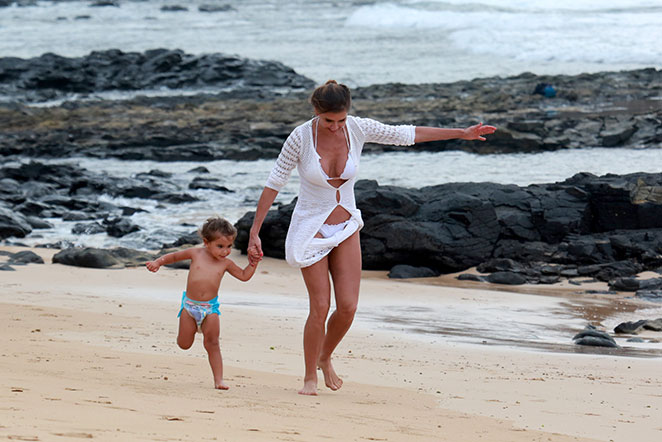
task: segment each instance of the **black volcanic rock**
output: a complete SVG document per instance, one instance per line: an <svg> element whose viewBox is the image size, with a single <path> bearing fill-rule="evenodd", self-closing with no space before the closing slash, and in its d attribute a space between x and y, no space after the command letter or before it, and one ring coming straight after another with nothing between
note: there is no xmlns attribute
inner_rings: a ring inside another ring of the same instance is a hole
<svg viewBox="0 0 662 442"><path fill-rule="evenodd" d="M195 56L176 50L157 49L140 53L125 53L115 49L71 59L49 54L34 59L0 58L0 92L14 102L0 104L0 155L18 155L60 158L75 155L163 161L204 161L220 159L252 160L276 157L284 141L294 127L310 118L311 112L307 99L314 86L313 82L280 64L216 54ZM614 147L659 148L662 144L662 101L656 99L662 79L662 71L651 69L570 76L539 76L528 74L505 78L487 78L444 84L403 85L387 84L357 88L353 92L353 114L376 119L385 123L427 126L464 127L477 122L478 118L499 128L485 142L454 140L418 144L415 149L434 151L461 150L478 153L531 152L599 146ZM58 106L36 107L27 103L56 99L74 93L82 95L106 91L139 91L154 88L219 90L214 94L149 97L139 96L125 100L69 101ZM559 91L554 99L530 93L539 82L554 83ZM364 152L405 151L411 147L366 144ZM618 187L603 203L618 207ZM513 223L514 233L520 228Z"/></svg>
<svg viewBox="0 0 662 442"><path fill-rule="evenodd" d="M102 249L89 247L81 248L72 247L62 250L54 255L52 261L54 263L80 267L97 268L115 268L141 266L148 261L154 259L153 255L145 252L121 247L110 249Z"/></svg>
<svg viewBox="0 0 662 442"><path fill-rule="evenodd" d="M662 174L637 173L624 176L580 174L562 182L521 187L489 183L453 183L416 189L382 186L373 181L359 181L356 185L356 200L365 222L361 237L364 269L385 269L400 265L429 268L438 273L451 273L478 266L479 271L493 274L484 279L499 283L554 283L560 278L589 277L604 281L633 276L644 270L656 270L662 263L662 217L652 218L641 213L652 213L662 206L662 202L640 199L637 189L643 187L662 189ZM269 211L260 233L265 255L284 258L284 240L294 206L293 202ZM239 233L236 242L237 247L245 251L253 213L249 212L236 223ZM615 188L630 189L629 198L619 196L620 218L611 217L604 213L613 211L613 205L605 203ZM658 287L651 283L643 283L644 288L653 289ZM642 287L632 284L632 291ZM643 203L649 207L641 209Z"/></svg>
<svg viewBox="0 0 662 442"><path fill-rule="evenodd" d="M621 348L612 337L606 332L598 329L593 326L587 325L584 330L576 334L573 338L573 340L576 345Z"/></svg>
<svg viewBox="0 0 662 442"><path fill-rule="evenodd" d="M12 236L22 238L32 232L32 227L26 218L21 214L0 205L0 239L8 238Z"/></svg>
<svg viewBox="0 0 662 442"><path fill-rule="evenodd" d="M256 91L260 88L306 89L313 86L313 81L298 74L290 68L278 62L247 59L229 55L219 54L191 55L180 50L160 49L149 50L142 53L121 51L117 48L103 51L95 51L83 57L69 58L50 53L30 59L11 57L0 58L0 91L8 95L31 91L40 91L51 97L64 92L87 93L117 90L136 90L166 87L171 89L211 87L244 89ZM39 98L38 92L34 97Z"/></svg>

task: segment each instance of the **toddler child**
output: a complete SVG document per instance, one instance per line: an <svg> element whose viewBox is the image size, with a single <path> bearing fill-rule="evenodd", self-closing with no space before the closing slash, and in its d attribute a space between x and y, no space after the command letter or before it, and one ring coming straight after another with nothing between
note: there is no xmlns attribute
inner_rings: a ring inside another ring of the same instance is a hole
<svg viewBox="0 0 662 442"><path fill-rule="evenodd" d="M203 240L203 247L195 247L166 254L153 261L147 262L146 268L156 273L162 265L170 264L187 259L191 260L186 286L186 290L183 294L179 315L179 325L177 343L179 347L186 350L192 346L197 331L203 333L204 347L207 352L214 379L215 388L225 390L229 388L223 381L223 368L219 342L220 327L218 293L221 280L225 272L242 281L247 281L254 275L259 259L249 259L249 264L243 269L228 258L237 233L233 225L224 219L216 217L207 219L199 232Z"/></svg>

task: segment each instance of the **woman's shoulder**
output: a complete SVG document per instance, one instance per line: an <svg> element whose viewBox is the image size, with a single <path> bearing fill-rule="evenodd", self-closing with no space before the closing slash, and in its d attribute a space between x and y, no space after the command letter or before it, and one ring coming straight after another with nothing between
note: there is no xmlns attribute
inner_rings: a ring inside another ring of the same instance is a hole
<svg viewBox="0 0 662 442"><path fill-rule="evenodd" d="M347 118L348 123L351 123L361 127L375 123L377 123L377 121L371 118L362 117L353 115L348 115Z"/></svg>
<svg viewBox="0 0 662 442"><path fill-rule="evenodd" d="M292 132L301 132L301 131L310 129L314 120L314 118L312 118L308 120L302 123L301 123L294 128Z"/></svg>
<svg viewBox="0 0 662 442"><path fill-rule="evenodd" d="M363 133L370 132L370 128L377 124L379 124L376 120L369 118L352 115L347 115L347 124L351 130L358 130Z"/></svg>
<svg viewBox="0 0 662 442"><path fill-rule="evenodd" d="M290 133L287 139L285 145L289 144L292 148L293 147L299 148L303 144L310 138L309 134L311 130L313 118L307 121L300 124L293 129Z"/></svg>

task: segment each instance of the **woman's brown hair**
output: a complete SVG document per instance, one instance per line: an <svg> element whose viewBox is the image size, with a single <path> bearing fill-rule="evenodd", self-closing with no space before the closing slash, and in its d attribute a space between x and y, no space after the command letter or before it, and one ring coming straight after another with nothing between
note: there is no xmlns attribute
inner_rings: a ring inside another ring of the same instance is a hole
<svg viewBox="0 0 662 442"><path fill-rule="evenodd" d="M314 108L318 113L350 111L351 103L351 96L349 88L343 84L339 84L334 80L328 80L325 84L315 89L310 98L310 102Z"/></svg>

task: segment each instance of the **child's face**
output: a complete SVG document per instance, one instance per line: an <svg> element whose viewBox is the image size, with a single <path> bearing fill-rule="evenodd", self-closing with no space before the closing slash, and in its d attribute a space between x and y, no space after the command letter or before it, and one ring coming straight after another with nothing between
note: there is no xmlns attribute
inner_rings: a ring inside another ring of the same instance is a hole
<svg viewBox="0 0 662 442"><path fill-rule="evenodd" d="M233 243L235 238L230 236L221 236L211 241L204 240L205 246L214 258L219 259L227 257L231 252Z"/></svg>

